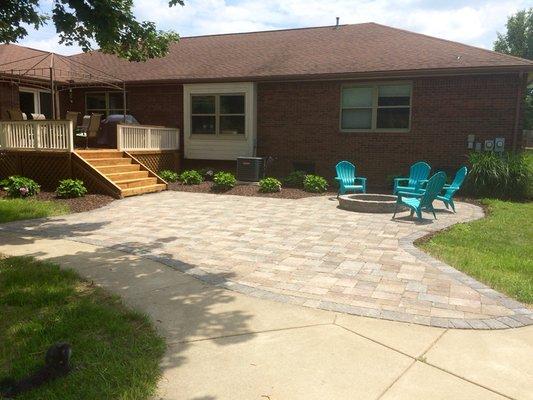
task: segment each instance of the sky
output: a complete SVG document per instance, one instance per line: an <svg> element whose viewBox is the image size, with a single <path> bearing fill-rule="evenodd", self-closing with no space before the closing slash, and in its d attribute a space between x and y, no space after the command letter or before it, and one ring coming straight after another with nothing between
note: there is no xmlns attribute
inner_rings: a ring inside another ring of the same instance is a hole
<svg viewBox="0 0 533 400"><path fill-rule="evenodd" d="M176 30L182 37L199 35L333 25L336 17L340 17L340 24L374 22L476 46L491 49L496 38L496 32L504 32L507 17L519 10L531 6L531 0L491 0L483 1L445 0L401 0L397 1L381 0L185 0L185 6L168 7L168 0L134 0L134 14L140 20L154 21L160 30ZM27 46L57 52L63 54L73 54L81 51L77 46L61 46L53 25L49 25L37 30L29 29L29 35L18 43ZM54 0L40 0L40 7L43 12L50 12Z"/></svg>

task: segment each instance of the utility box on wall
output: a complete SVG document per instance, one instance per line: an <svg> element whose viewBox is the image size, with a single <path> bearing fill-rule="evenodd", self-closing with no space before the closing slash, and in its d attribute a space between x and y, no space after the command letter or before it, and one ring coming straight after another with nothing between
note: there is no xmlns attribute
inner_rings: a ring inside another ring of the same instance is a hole
<svg viewBox="0 0 533 400"><path fill-rule="evenodd" d="M494 147L494 151L497 152L503 152L505 147L505 138L496 138L495 140Z"/></svg>

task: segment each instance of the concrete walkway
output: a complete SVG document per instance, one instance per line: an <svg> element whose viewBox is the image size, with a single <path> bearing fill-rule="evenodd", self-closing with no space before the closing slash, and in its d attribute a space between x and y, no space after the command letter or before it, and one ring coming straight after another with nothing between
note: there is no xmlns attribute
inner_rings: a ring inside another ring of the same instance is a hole
<svg viewBox="0 0 533 400"><path fill-rule="evenodd" d="M128 305L146 312L168 342L168 350L162 363L163 373L158 399L173 400L256 400L433 399L475 400L500 399L533 399L533 327L486 331L446 329L355 316L255 298L204 283L164 265L141 257L102 247L60 239L45 239L32 236L0 233L0 254L25 255L53 261L77 271L84 277L121 296Z"/></svg>
<svg viewBox="0 0 533 400"><path fill-rule="evenodd" d="M0 231L9 230L16 233L69 239L139 254L164 263L208 283L263 299L352 314L446 328L503 329L533 324L533 313L521 304L497 292L466 275L418 250L412 243L415 239L459 222L469 221L483 216L482 209L471 204L457 203L457 215L440 208L437 221L432 218L419 222L410 218L408 212L400 213L399 218L391 221L391 214L363 214L338 209L336 198L312 197L297 200L176 192L167 191L159 194L139 196L113 202L108 206L88 213L76 214L43 220L21 221L0 226Z"/></svg>

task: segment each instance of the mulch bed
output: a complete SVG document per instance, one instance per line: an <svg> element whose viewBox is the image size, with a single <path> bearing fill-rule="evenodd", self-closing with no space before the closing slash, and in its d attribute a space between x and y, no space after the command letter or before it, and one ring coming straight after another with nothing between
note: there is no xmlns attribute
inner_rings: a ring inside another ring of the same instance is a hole
<svg viewBox="0 0 533 400"><path fill-rule="evenodd" d="M281 192L269 193L260 193L258 185L250 184L245 184L237 185L233 188L227 191L219 191L213 189L213 182L204 182L198 185L184 185L180 183L170 183L168 186L169 190L202 193L209 193L245 196L267 197L274 198L297 199L309 197L324 196L336 196L337 193L329 191L324 193L312 193L306 192L301 189L291 188L282 188Z"/></svg>
<svg viewBox="0 0 533 400"><path fill-rule="evenodd" d="M114 198L110 196L98 194L88 194L83 197L78 198L64 199L59 198L52 192L41 191L40 193L30 199L45 201L52 201L67 205L72 213L83 212L88 211L102 207L112 202ZM8 194L4 191L0 190L0 198L6 198Z"/></svg>

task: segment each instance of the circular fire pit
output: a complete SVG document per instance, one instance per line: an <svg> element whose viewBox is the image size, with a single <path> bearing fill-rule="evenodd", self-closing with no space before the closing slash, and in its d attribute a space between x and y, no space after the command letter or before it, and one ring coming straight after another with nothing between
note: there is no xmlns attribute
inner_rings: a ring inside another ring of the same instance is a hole
<svg viewBox="0 0 533 400"><path fill-rule="evenodd" d="M349 195L342 195L338 197L339 204L339 208L346 210L364 213L393 213L395 209L397 196L380 194L351 194ZM402 211L407 210L406 206L399 206L397 211Z"/></svg>

